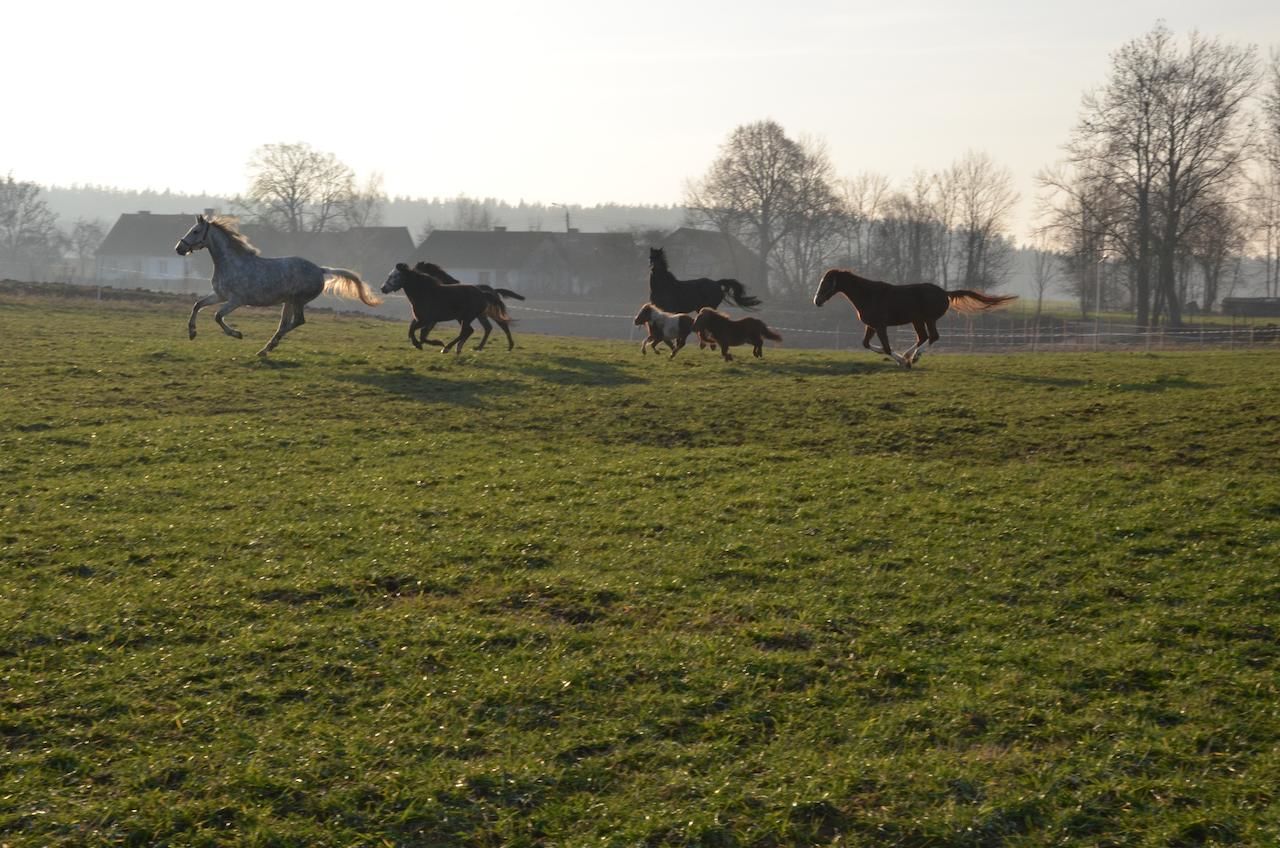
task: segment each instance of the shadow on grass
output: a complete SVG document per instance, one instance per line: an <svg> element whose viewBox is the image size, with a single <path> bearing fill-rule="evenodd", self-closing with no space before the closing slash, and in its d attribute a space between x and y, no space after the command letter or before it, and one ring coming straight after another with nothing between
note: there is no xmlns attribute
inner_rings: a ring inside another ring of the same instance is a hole
<svg viewBox="0 0 1280 848"><path fill-rule="evenodd" d="M563 355L550 355L541 358L537 361L520 367L522 372L532 377L559 385L619 385L641 383L644 379L635 375L613 362Z"/></svg>
<svg viewBox="0 0 1280 848"><path fill-rule="evenodd" d="M339 376L344 380L373 388L419 402L445 403L461 406L481 406L485 398L521 391L524 387L514 381L494 379L468 380L456 380L442 379L418 373L405 367L382 372Z"/></svg>
<svg viewBox="0 0 1280 848"><path fill-rule="evenodd" d="M1145 382L1111 383L1104 383L1082 378L1058 377L1035 375L993 374L996 379L1034 385L1040 385L1058 388L1071 388L1092 387L1101 392L1119 392L1158 393L1171 390L1212 388L1211 384L1191 380L1182 375L1161 375Z"/></svg>

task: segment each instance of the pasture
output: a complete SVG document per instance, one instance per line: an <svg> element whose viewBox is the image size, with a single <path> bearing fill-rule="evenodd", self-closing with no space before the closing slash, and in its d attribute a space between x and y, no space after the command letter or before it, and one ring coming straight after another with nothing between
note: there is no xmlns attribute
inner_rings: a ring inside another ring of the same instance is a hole
<svg viewBox="0 0 1280 848"><path fill-rule="evenodd" d="M0 292L0 843L7 845L683 845L1114 846L1267 845L1280 841L1280 350L984 356L931 353L911 372L866 354L767 347L763 361L688 349L675 359L639 355L638 344L531 336L456 358L409 347L404 324L315 313L264 362L253 355L276 326L276 310L236 313L244 341L225 338L205 315L196 341L186 339L187 302L62 300Z"/></svg>

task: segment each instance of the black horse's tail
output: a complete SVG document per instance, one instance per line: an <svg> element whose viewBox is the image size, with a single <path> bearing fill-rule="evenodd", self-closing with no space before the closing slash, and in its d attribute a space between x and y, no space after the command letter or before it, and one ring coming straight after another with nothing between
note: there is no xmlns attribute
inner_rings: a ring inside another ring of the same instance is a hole
<svg viewBox="0 0 1280 848"><path fill-rule="evenodd" d="M755 308L761 304L759 298L747 294L744 286L739 281L731 279L722 279L717 282L725 296L738 306L747 309Z"/></svg>
<svg viewBox="0 0 1280 848"><path fill-rule="evenodd" d="M504 298L508 297L523 301L526 297L516 292L503 288L497 288L493 290Z"/></svg>
<svg viewBox="0 0 1280 848"><path fill-rule="evenodd" d="M1017 295L990 295L974 290L962 290L946 291L951 307L960 312L976 312L998 307L1017 299Z"/></svg>
<svg viewBox="0 0 1280 848"><path fill-rule="evenodd" d="M761 326L761 334L764 338L779 342L783 341L782 336L762 323Z"/></svg>

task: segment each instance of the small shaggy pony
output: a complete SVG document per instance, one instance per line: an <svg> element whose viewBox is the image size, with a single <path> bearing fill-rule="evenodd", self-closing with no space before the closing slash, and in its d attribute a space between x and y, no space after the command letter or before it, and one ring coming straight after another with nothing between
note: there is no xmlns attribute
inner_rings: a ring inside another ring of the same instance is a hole
<svg viewBox="0 0 1280 848"><path fill-rule="evenodd" d="M692 325L692 330L700 335L708 335L719 345L725 361L733 359L728 350L730 346L749 344L753 345L753 355L758 358L762 357L763 338L781 342L783 338L768 327L759 319L751 317L735 320L724 314L709 307L703 307L697 314Z"/></svg>

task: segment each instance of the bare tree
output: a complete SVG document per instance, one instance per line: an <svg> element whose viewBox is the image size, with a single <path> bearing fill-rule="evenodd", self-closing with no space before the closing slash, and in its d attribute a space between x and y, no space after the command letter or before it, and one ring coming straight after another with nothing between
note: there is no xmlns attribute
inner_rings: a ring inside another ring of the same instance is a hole
<svg viewBox="0 0 1280 848"><path fill-rule="evenodd" d="M828 267L840 247L840 237L843 229L842 204L833 187L833 168L824 145L816 141L801 141L802 146L808 153L801 162L801 170L796 176L796 206L805 212L798 216L786 234L779 240L773 263L783 291L793 294L803 294L812 289L823 270Z"/></svg>
<svg viewBox="0 0 1280 848"><path fill-rule="evenodd" d="M106 235L106 225L100 220L87 220L79 217L74 223L69 236L69 242L77 263L77 273L82 279L88 275L86 270L88 263L104 240Z"/></svg>
<svg viewBox="0 0 1280 848"><path fill-rule="evenodd" d="M1033 291L1036 297L1036 302L1033 323L1035 328L1033 339L1038 342L1043 304L1046 293L1055 287L1059 279L1063 258L1059 252L1053 249L1049 234L1043 231L1036 235L1030 251Z"/></svg>
<svg viewBox="0 0 1280 848"><path fill-rule="evenodd" d="M736 127L722 147L720 155L702 180L687 184L685 204L694 223L709 223L721 231L734 236L754 249L759 257L759 279L767 287L773 253L783 239L811 226L814 216L825 217L838 202L830 186L829 165L824 152L789 138L779 124L770 119Z"/></svg>
<svg viewBox="0 0 1280 848"><path fill-rule="evenodd" d="M455 200L455 210L451 228L456 230L475 231L491 230L496 226L501 226L501 222L495 214L492 208L494 204L487 200L479 200L460 195Z"/></svg>
<svg viewBox="0 0 1280 848"><path fill-rule="evenodd" d="M1019 198L1013 187L1013 177L1007 168L997 166L987 154L970 151L947 171L945 179L940 181L939 207L948 217L939 221L948 233L952 228L952 215L959 244L957 277L960 285L967 288L994 288L1002 284L1008 277L1010 252L1004 239L1012 210Z"/></svg>
<svg viewBox="0 0 1280 848"><path fill-rule="evenodd" d="M939 280L942 226L937 217L938 206L935 195L936 179L923 171L916 171L908 190L894 193L885 204L885 214L877 223L874 230L873 266L877 274L896 282L935 282Z"/></svg>
<svg viewBox="0 0 1280 848"><path fill-rule="evenodd" d="M15 180L11 173L0 181L0 262L7 263L10 273L28 274L45 272L61 258L66 239L57 226L57 217L40 196L42 189L37 183Z"/></svg>
<svg viewBox="0 0 1280 848"><path fill-rule="evenodd" d="M871 260L872 233L875 222L882 213L884 205L890 193L890 183L887 177L879 173L863 172L852 178L840 181L837 187L844 209L843 223L844 259L855 268L865 271L869 268Z"/></svg>
<svg viewBox="0 0 1280 848"><path fill-rule="evenodd" d="M1150 33L1128 44L1112 56L1111 78L1101 92L1085 96L1083 115L1068 146L1070 161L1080 178L1107 182L1126 200L1127 212L1110 220L1116 241L1126 246L1135 285L1135 305L1139 324L1154 324L1163 314L1174 327L1182 322L1177 259L1186 252L1182 244L1195 225L1193 212L1210 197L1229 194L1229 187L1239 178L1249 140L1242 122L1244 107L1257 79L1253 48L1237 47L1191 33L1185 51L1179 52L1167 27L1160 23Z"/></svg>
<svg viewBox="0 0 1280 848"><path fill-rule="evenodd" d="M255 151L249 162L251 182L248 194L234 201L255 221L286 233L321 232L336 229L356 192L354 172L330 153L317 151L305 143L263 145Z"/></svg>
<svg viewBox="0 0 1280 848"><path fill-rule="evenodd" d="M364 184L352 192L342 212L343 218L349 228L376 226L382 224L382 208L387 199L383 186L383 176L375 171L368 178Z"/></svg>

